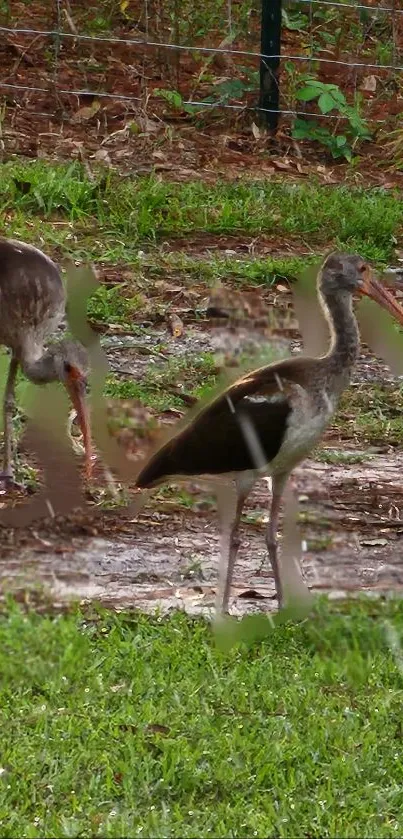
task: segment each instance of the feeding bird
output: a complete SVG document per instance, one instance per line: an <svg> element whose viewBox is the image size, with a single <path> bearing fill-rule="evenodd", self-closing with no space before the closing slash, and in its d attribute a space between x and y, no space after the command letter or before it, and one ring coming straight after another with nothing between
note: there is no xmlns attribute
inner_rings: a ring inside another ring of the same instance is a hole
<svg viewBox="0 0 403 839"><path fill-rule="evenodd" d="M318 443L336 410L340 395L350 382L353 367L359 355L360 341L358 326L353 309L353 295L357 293L373 299L403 324L403 310L390 293L373 275L368 264L358 256L334 253L326 258L318 276L317 291L323 312L329 325L331 341L328 352L322 358L299 357L276 362L248 373L199 410L189 423L152 454L138 475L136 481L137 488L150 489L163 483L197 477L230 481L236 490L235 502L226 523L228 531L225 543L225 555L221 558L223 573L217 596L217 608L219 612L227 611L232 577L238 546L238 528L245 501L258 478L265 474L271 478L272 496L266 541L273 572L279 606L284 605L284 594L277 552L277 534L281 504L288 478L295 467L305 459Z"/></svg>
<svg viewBox="0 0 403 839"><path fill-rule="evenodd" d="M86 476L91 475L91 438L90 423L86 399L88 360L86 350L78 342L66 339L57 341L44 350L44 344L56 329L64 317L66 304L66 295L59 270L52 260L35 247L15 240L0 237L0 343L12 350L4 398L3 412L4 422L4 448L3 469L0 479L9 489L15 486L12 452L13 446L13 431L12 420L15 403L15 388L17 371L19 367L30 381L39 385L56 381L63 382L73 404L82 432L85 451Z"/></svg>

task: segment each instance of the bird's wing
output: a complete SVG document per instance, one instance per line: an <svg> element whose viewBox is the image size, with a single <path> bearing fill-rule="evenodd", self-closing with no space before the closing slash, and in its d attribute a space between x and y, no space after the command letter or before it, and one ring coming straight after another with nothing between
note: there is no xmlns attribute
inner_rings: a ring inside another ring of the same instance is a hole
<svg viewBox="0 0 403 839"><path fill-rule="evenodd" d="M12 347L16 344L17 338L23 338L26 331L41 329L45 335L61 318L64 311L65 294L60 274L55 264L47 257L35 248L13 240L0 239L0 307L1 317L0 340ZM19 332L18 336L13 332Z"/></svg>
<svg viewBox="0 0 403 839"><path fill-rule="evenodd" d="M202 409L188 424L152 455L138 476L136 485L143 488L155 485L170 477L182 475L216 475L253 469L266 465L276 456L282 444L288 425L288 419L296 400L304 389L304 373L311 362L305 358L303 368L298 359L277 363L252 372L236 382Z"/></svg>

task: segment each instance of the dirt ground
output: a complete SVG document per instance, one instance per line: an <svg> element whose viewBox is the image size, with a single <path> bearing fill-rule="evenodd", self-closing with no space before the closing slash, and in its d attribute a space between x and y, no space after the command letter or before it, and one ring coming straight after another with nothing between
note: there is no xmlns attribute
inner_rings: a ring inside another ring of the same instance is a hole
<svg viewBox="0 0 403 839"><path fill-rule="evenodd" d="M219 554L219 537L216 516L202 511L186 514L168 510L149 512L145 509L135 524L126 523L112 529L99 527L95 536L67 534L57 537L42 525L22 540L30 544L2 546L1 575L3 592L31 592L32 599L39 584L57 606L71 600L96 601L115 608L136 607L144 610L182 608L191 613L206 611L213 607ZM309 460L296 473L301 508L310 522L302 526L303 542L302 566L305 578L313 591L346 594L359 591L384 592L401 590L403 586L403 565L401 556L403 483L402 478L403 455L377 458L358 467L339 468ZM247 504L246 513L257 513L256 524L244 524L232 591L231 612L238 615L253 610L271 610L276 607L273 578L267 564L262 574L256 574L265 556L263 511L267 509L267 491L264 484L258 486Z"/></svg>
<svg viewBox="0 0 403 839"><path fill-rule="evenodd" d="M138 607L144 610L182 608L191 613L209 612L214 602L219 554L219 528L214 504L205 492L198 492L196 483L188 483L195 504L188 510L173 497L167 497L157 504L150 499L135 521L122 519L117 511L93 521L90 508L70 518L42 521L27 529L1 529L0 534L0 570L3 596L8 590L32 601L49 599L60 608L70 600L95 601L115 608ZM295 473L295 489L299 500L302 568L305 578L314 592L329 592L333 597L354 592L397 592L403 585L402 539L403 535L403 451L385 446L363 447L357 439L341 441L336 424L330 428L325 439L326 450L334 455L332 464L310 458ZM273 578L266 559L261 575L256 573L266 558L264 532L269 496L266 481L260 481L247 503L241 532L242 540L235 572L231 609L233 614L276 609ZM168 355L208 349L215 345L217 333L206 320L201 327L188 323L181 339L175 339L161 326L144 333L143 344L163 339ZM136 336L136 348L119 347L119 337L105 345L111 366L141 375L147 362L139 350L140 337ZM354 377L353 387L386 382L397 384L388 368L364 349ZM281 347L294 354L300 352L301 344L292 319L282 333ZM291 307L283 301L284 318Z"/></svg>

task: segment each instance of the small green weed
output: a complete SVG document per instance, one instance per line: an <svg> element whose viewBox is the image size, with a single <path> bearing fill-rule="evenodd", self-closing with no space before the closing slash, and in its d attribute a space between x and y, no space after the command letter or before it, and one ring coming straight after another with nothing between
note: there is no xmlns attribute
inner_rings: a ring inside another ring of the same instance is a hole
<svg viewBox="0 0 403 839"><path fill-rule="evenodd" d="M361 452L361 453L346 452L329 449L319 448L311 455L314 459L320 462L341 466L358 464L370 460L371 456Z"/></svg>
<svg viewBox="0 0 403 839"><path fill-rule="evenodd" d="M316 102L321 114L326 115L335 112L343 121L343 128L340 133L337 126L331 130L312 119L296 118L291 135L297 140L312 140L318 142L327 148L335 159L343 157L349 161L352 161L353 151L362 140L369 140L371 136L367 125L361 116L360 111L361 101L357 93L353 105L349 105L343 93L337 85L323 83L313 76L305 75L300 78L301 87L296 91L295 95L298 101L307 102Z"/></svg>
<svg viewBox="0 0 403 839"><path fill-rule="evenodd" d="M195 107L185 103L182 96L178 91L172 90L155 88L153 92L156 96L163 98L173 110L175 112L184 112L193 115L195 114Z"/></svg>
<svg viewBox="0 0 403 839"><path fill-rule="evenodd" d="M176 359L169 359L164 365L160 365L156 368L148 369L139 381L131 379L126 380L118 379L112 375L108 377L105 390L107 397L138 400L145 406L160 412L170 408L178 408L185 409L185 403L177 393L182 391L199 399L208 393L215 384L217 375L216 361L212 353L201 353L196 356L192 354L188 354Z"/></svg>
<svg viewBox="0 0 403 839"><path fill-rule="evenodd" d="M244 101L245 93L257 92L259 88L259 75L257 71L252 70L248 67L238 66L238 76L235 78L224 79L223 81L214 83L214 95L205 96L205 101L219 105L226 104L231 101Z"/></svg>
<svg viewBox="0 0 403 839"><path fill-rule="evenodd" d="M350 439L355 438L359 443L378 444L401 446L403 439L403 388L398 388L369 385L362 387L351 388L343 394L340 403L340 408L334 422L333 426L339 433L341 439Z"/></svg>

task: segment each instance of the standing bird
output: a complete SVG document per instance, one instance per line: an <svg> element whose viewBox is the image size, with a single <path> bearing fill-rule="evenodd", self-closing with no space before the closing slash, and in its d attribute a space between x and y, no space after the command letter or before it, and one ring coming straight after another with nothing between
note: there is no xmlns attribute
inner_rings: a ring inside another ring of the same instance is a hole
<svg viewBox="0 0 403 839"><path fill-rule="evenodd" d="M265 474L271 477L272 497L266 542L274 576L279 606L283 605L284 594L277 556L277 533L280 507L286 484L291 472L315 447L336 410L339 397L350 381L353 367L359 355L360 339L357 322L353 310L353 296L355 292L372 298L403 324L403 310L385 288L372 277L370 268L360 257L334 253L327 257L318 276L318 296L330 329L331 341L327 354L319 358L301 357L283 360L258 369L242 377L207 405L203 406L190 422L152 455L138 475L136 482L138 488L149 489L167 481L199 476L210 480L226 478L235 484L236 500L229 521L225 552L222 561L225 572L218 592L217 607L220 612L227 610L232 576L238 546L237 531L244 503L257 479Z"/></svg>
<svg viewBox="0 0 403 839"><path fill-rule="evenodd" d="M4 397L4 448L3 471L0 475L0 479L8 489L15 486L12 457L13 439L12 419L14 410L16 377L19 366L30 381L36 384L43 384L55 381L61 381L66 388L76 411L83 436L87 477L91 475L91 438L89 417L85 399L88 367L87 353L82 345L75 341L64 339L53 344L45 351L44 342L57 328L65 315L66 297L60 273L57 267L48 257L35 247L12 239L0 238L0 343L11 349L11 358Z"/></svg>

